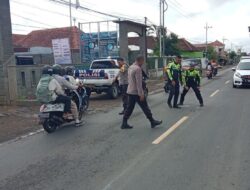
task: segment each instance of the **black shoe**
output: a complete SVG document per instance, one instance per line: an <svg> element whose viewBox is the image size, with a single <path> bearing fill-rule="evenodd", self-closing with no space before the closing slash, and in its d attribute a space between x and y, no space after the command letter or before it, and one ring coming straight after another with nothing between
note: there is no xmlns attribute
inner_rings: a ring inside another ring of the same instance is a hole
<svg viewBox="0 0 250 190"><path fill-rule="evenodd" d="M177 105L176 105L172 108L176 109L180 109L182 108Z"/></svg>
<svg viewBox="0 0 250 190"><path fill-rule="evenodd" d="M121 127L121 129L133 129L133 126L131 126L127 124L125 126L124 123Z"/></svg>
<svg viewBox="0 0 250 190"><path fill-rule="evenodd" d="M120 115L124 115L125 112L123 111L118 114Z"/></svg>
<svg viewBox="0 0 250 190"><path fill-rule="evenodd" d="M172 104L168 102L169 103L167 103L170 109L173 108Z"/></svg>
<svg viewBox="0 0 250 190"><path fill-rule="evenodd" d="M184 105L181 101L181 103L179 103L179 106L183 106Z"/></svg>
<svg viewBox="0 0 250 190"><path fill-rule="evenodd" d="M155 128L157 126L162 124L162 121L152 120L151 123L151 128Z"/></svg>
<svg viewBox="0 0 250 190"><path fill-rule="evenodd" d="M123 123L122 124L121 129L132 129L134 127L132 126L131 126L128 124L126 119L123 119Z"/></svg>
<svg viewBox="0 0 250 190"><path fill-rule="evenodd" d="M204 104L202 103L201 102L200 107L204 107Z"/></svg>

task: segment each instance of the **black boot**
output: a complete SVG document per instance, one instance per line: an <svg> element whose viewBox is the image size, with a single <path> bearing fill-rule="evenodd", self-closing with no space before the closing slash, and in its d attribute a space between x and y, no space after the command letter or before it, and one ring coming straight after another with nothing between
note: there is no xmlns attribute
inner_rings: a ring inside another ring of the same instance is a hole
<svg viewBox="0 0 250 190"><path fill-rule="evenodd" d="M170 104L172 103L168 101L167 103L170 109L173 108L172 104Z"/></svg>
<svg viewBox="0 0 250 190"><path fill-rule="evenodd" d="M150 120L151 126L151 128L154 128L159 125L162 124L162 119L161 121L157 121L157 120L152 119Z"/></svg>
<svg viewBox="0 0 250 190"><path fill-rule="evenodd" d="M127 122L127 119L123 119L123 123L122 124L121 129L132 129L133 127L134 126L130 126Z"/></svg>

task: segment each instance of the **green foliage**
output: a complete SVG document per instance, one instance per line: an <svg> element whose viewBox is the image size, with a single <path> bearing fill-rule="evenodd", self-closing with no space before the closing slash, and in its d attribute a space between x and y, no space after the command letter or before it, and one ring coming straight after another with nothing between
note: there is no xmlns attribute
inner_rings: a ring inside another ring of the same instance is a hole
<svg viewBox="0 0 250 190"><path fill-rule="evenodd" d="M231 51L229 54L229 58L231 59L235 59L237 56L236 52L235 51Z"/></svg>
<svg viewBox="0 0 250 190"><path fill-rule="evenodd" d="M218 58L218 54L213 47L209 46L208 47L207 53L208 55L207 56L209 60L217 60Z"/></svg>
<svg viewBox="0 0 250 190"><path fill-rule="evenodd" d="M177 46L179 40L177 35L173 33L169 34L171 35L165 37L165 42L164 53L162 53L166 56L169 56L180 55L181 53ZM154 50L154 54L158 56L159 56L160 52L159 47L160 47L160 43L158 39L158 43L157 46Z"/></svg>

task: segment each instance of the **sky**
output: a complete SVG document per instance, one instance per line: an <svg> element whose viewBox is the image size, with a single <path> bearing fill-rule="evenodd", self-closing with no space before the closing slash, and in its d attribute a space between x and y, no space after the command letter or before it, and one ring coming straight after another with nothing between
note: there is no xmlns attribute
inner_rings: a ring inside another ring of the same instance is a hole
<svg viewBox="0 0 250 190"><path fill-rule="evenodd" d="M205 43L205 28L206 23L211 27L208 31L208 41L225 40L226 48L231 48L235 50L240 47L245 51L250 52L250 36L248 30L250 15L250 0L166 0L168 4L168 9L166 13L165 25L169 31L176 33L180 37L185 38L193 43ZM69 11L69 7L58 4L49 0L10 0L11 5L11 9L13 33L26 34L33 30L58 27L70 26ZM80 5L103 12L135 20L142 23L145 17L149 18L149 23L159 25L159 0L85 0L79 0ZM73 7L72 14L76 24L79 22L84 23L95 21L100 21L112 20L116 19L84 10L80 10ZM100 30L116 30L115 24L109 24L103 23ZM89 32L89 25L83 24L83 29ZM96 24L91 24L91 32L97 28ZM77 0L72 0L73 4Z"/></svg>

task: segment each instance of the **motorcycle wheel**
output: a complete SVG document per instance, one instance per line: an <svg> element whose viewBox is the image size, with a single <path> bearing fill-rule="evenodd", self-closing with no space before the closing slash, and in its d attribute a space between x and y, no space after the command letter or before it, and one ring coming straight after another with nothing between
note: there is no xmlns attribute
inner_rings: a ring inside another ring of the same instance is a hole
<svg viewBox="0 0 250 190"><path fill-rule="evenodd" d="M57 127L56 125L52 123L49 119L46 119L43 124L43 127L46 132L50 134L51 133L55 132L55 131Z"/></svg>

